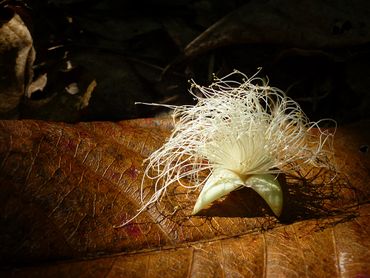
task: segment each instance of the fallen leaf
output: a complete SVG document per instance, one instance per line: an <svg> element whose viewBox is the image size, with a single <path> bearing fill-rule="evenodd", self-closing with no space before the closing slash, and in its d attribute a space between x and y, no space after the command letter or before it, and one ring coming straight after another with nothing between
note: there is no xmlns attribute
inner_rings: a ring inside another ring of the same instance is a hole
<svg viewBox="0 0 370 278"><path fill-rule="evenodd" d="M27 91L28 86L32 80L33 74L32 66L35 59L35 51L33 47L33 41L30 33L27 27L22 20L20 16L9 9L0 7L2 12L0 16L0 74L1 78L0 87L0 114L2 118L15 118L17 115L17 107L21 100ZM6 14L10 18L5 18L5 22L6 23L1 22L4 20L2 17Z"/></svg>
<svg viewBox="0 0 370 278"><path fill-rule="evenodd" d="M79 106L79 109L83 109L87 107L91 98L91 96L93 92L97 85L97 83L94 79L89 85L86 90L86 91L81 98L81 102Z"/></svg>
<svg viewBox="0 0 370 278"><path fill-rule="evenodd" d="M29 277L43 276L106 277L187 277L217 277L222 276L245 277L307 276L312 277L352 277L370 274L369 206L370 156L362 146L370 143L369 122L340 128L336 135L336 162L341 171L336 174L329 171L316 172L309 168L285 176L285 203L282 218L277 220L257 195L248 190L235 191L223 201L215 204L200 216L190 216L198 192L188 193L181 187L173 188L159 205L150 207L131 223L121 228L112 227L132 218L140 206L140 190L143 159L162 144L172 127L170 120L144 119L114 123L110 122L79 123L74 125L37 121L0 121L0 235L2 276ZM153 192L152 183L145 180L145 199Z"/></svg>
<svg viewBox="0 0 370 278"><path fill-rule="evenodd" d="M47 73L44 73L36 78L28 87L26 95L29 98L31 98L32 94L37 91L43 91L47 83Z"/></svg>
<svg viewBox="0 0 370 278"><path fill-rule="evenodd" d="M70 83L67 87L66 85L65 89L69 94L74 95L79 93L79 91L78 84L76 82L72 82L74 83Z"/></svg>

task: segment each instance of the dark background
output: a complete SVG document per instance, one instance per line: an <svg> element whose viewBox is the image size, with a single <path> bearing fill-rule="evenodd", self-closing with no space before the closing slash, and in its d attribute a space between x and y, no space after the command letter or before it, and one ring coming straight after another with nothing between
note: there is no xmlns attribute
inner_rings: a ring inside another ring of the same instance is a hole
<svg viewBox="0 0 370 278"><path fill-rule="evenodd" d="M19 119L27 118L70 122L103 120L116 121L125 119L158 116L167 109L133 104L138 101L172 104L192 103L193 99L187 92L189 87L188 80L192 77L198 84L207 85L211 83L213 73L220 77L237 69L251 76L261 67L260 77L268 77L270 85L281 89L298 102L311 119L331 118L342 124L359 121L370 117L370 86L370 21L365 14L370 14L370 1L259 1L189 0L133 1L36 0L32 1L2 1L2 5L20 14L32 34L37 55L34 65L34 79L47 72L48 81L45 88L33 93L30 99L25 97L19 107ZM94 79L97 84L86 107L80 107L81 100ZM80 91L73 95L66 90L74 82Z"/></svg>

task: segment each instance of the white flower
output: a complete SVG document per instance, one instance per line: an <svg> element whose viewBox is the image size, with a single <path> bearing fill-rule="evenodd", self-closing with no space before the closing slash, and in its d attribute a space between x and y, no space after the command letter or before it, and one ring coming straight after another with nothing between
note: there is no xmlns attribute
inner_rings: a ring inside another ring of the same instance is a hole
<svg viewBox="0 0 370 278"><path fill-rule="evenodd" d="M144 178L154 179L155 192L148 202L140 209L139 214L148 206L158 201L165 193L168 187L176 183L193 190L200 188L201 192L195 205L193 215L215 200L242 186L250 187L262 196L276 215L280 215L283 201L281 189L275 175L298 165L309 164L316 166L326 166L328 151L323 148L326 143L330 143L333 135L319 129L315 134L310 130L314 127L318 127L318 123L310 122L297 103L285 95L281 90L268 86L262 79L255 76L249 78L240 72L236 71L220 79L216 78L214 83L208 87L200 86L192 82L190 92L197 100L196 105L172 106L175 125L172 134L163 146L151 154L147 159L147 167L144 173ZM184 177L189 177L193 184L189 187L181 182ZM203 173L209 173L205 179ZM240 78L241 82L234 80Z"/></svg>

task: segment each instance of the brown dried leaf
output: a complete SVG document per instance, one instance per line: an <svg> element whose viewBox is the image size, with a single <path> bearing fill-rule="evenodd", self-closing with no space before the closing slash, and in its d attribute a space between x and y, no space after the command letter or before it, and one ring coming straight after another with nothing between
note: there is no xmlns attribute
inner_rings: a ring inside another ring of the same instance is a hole
<svg viewBox="0 0 370 278"><path fill-rule="evenodd" d="M32 79L33 73L32 65L35 59L35 51L33 47L33 41L30 33L27 27L19 16L7 9L3 9L0 18L0 116L8 118L14 118L18 114L14 111L17 107L22 97L26 92L28 86ZM4 24L2 17L6 11L10 17Z"/></svg>
<svg viewBox="0 0 370 278"><path fill-rule="evenodd" d="M140 188L143 158L160 146L172 127L170 121L149 119L128 121L117 123L100 122L72 125L34 121L0 121L0 243L2 247L0 251L1 265L7 267L0 274L33 277L39 276L112 277L118 276L131 277L182 277L186 276L205 277L232 276L238 277L267 276L351 277L370 273L369 202L370 158L366 148L359 148L370 141L368 122L340 129L336 137L337 161L343 171L335 177L330 172L310 173L300 177L303 173L293 173L285 178L286 201L281 221L276 220L260 198L248 190L239 190L204 212L204 216L189 217L197 193L186 195L182 188L174 188L158 206L149 208L132 223L119 229L112 227L132 217L140 206ZM145 188L149 195L150 182L145 182Z"/></svg>

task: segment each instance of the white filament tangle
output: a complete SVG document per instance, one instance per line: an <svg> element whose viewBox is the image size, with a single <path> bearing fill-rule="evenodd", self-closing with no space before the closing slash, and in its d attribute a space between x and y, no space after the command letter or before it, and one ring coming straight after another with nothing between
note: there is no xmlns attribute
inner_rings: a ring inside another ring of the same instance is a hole
<svg viewBox="0 0 370 278"><path fill-rule="evenodd" d="M163 146L151 154L145 161L147 166L144 173L143 179L153 179L155 192L148 201L144 202L139 212L135 217L150 205L159 201L170 185L178 184L192 190L201 190L215 171L225 170L232 176L240 177L240 182L235 182L233 189L248 185L248 177L276 174L285 171L290 168L307 164L319 167L326 167L328 158L332 153L332 141L333 133L320 129L319 122L310 122L298 104L278 89L268 86L265 81L255 75L250 78L237 70L222 78L215 78L214 83L207 87L201 86L192 81L190 91L197 101L195 105L167 106L173 110L174 128L172 133ZM182 181L186 176L187 182Z"/></svg>

